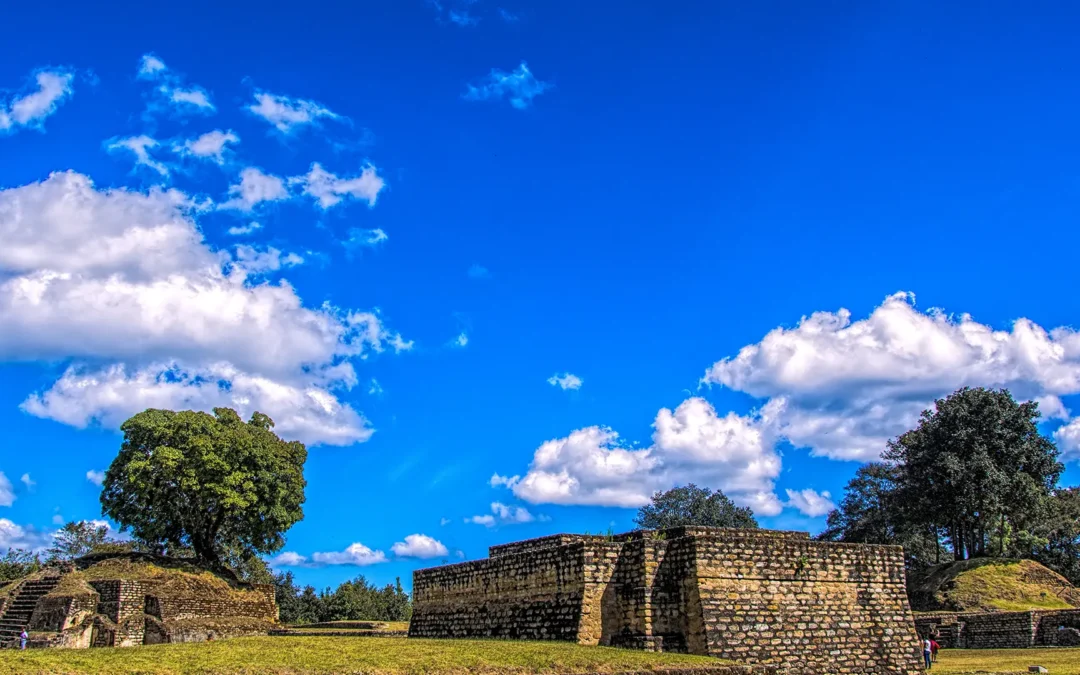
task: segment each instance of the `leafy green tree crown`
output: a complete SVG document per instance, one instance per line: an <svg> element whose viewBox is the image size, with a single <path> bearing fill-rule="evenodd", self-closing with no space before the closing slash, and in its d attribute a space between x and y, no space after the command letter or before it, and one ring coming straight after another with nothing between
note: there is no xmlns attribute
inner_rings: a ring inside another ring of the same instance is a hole
<svg viewBox="0 0 1080 675"><path fill-rule="evenodd" d="M101 495L102 511L149 546L174 550L190 549L204 562L219 563L231 554L272 553L284 545L284 533L303 517L305 445L298 442L286 442L272 432L273 420L257 411L246 424L233 409L215 407L213 416L204 412L149 409L133 416L121 426L124 438L121 450L106 472Z"/></svg>
<svg viewBox="0 0 1080 675"><path fill-rule="evenodd" d="M719 490L712 493L709 489L690 484L686 486L673 488L665 492L658 492L653 495L651 503L641 508L634 520L635 524L644 529L663 529L682 526L701 526L739 528L757 528L758 524L751 509L747 507L738 507Z"/></svg>

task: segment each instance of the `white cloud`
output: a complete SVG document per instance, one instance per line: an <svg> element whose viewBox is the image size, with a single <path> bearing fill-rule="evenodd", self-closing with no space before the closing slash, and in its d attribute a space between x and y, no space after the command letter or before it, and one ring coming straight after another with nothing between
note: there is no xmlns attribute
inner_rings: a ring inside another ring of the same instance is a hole
<svg viewBox="0 0 1080 675"><path fill-rule="evenodd" d="M201 87L183 85L184 78L168 68L160 58L151 54L145 54L141 58L137 76L141 79L157 82L152 94L148 109L149 113L168 109L177 114L195 113L200 114L212 114L217 110L211 101L209 93Z"/></svg>
<svg viewBox="0 0 1080 675"><path fill-rule="evenodd" d="M166 165L153 159L148 151L161 145L158 141L146 135L113 139L107 142L106 149L111 152L122 151L129 152L134 155L136 165L146 166L164 176L168 176L170 172Z"/></svg>
<svg viewBox="0 0 1080 675"><path fill-rule="evenodd" d="M32 489L36 486L36 482L32 479L29 473L25 473L21 476L20 480L28 490ZM0 491L2 491L2 487L0 487Z"/></svg>
<svg viewBox="0 0 1080 675"><path fill-rule="evenodd" d="M850 311L817 312L799 322L795 328L775 328L758 343L743 347L736 357L720 360L708 369L702 382L720 384L767 401L764 408L772 419L774 434L787 438L794 446L811 448L812 453L838 459L873 460L884 449L886 441L915 426L920 413L935 400L963 386L1006 387L1020 400L1037 399L1055 416L1064 416L1059 396L1080 393L1080 333L1066 327L1047 330L1027 319L1015 320L1011 330L995 330L965 314L954 318L935 308L923 313L915 308L912 295L900 293L887 298L868 318L852 322Z"/></svg>
<svg viewBox="0 0 1080 675"><path fill-rule="evenodd" d="M366 566L386 562L387 558L382 551L372 549L360 543L353 543L341 552L333 552L325 553L317 552L312 555L312 561L317 564L328 565L339 565Z"/></svg>
<svg viewBox="0 0 1080 675"><path fill-rule="evenodd" d="M310 443L348 444L366 439L372 432L363 416L339 399L339 392L358 384L352 361L389 350L400 353L413 345L385 327L374 312L343 311L330 305L308 308L284 279L273 283L261 279L268 266L282 268L298 262L298 257L249 247L237 249L236 255L209 247L202 239L189 198L174 190L96 190L88 177L68 172L53 174L45 181L0 192L0 326L0 359L33 360L76 359L48 390L31 395L22 406L29 413L80 426L96 421L111 425L146 407L207 409L224 404L246 415L256 409L271 416L283 435Z"/></svg>
<svg viewBox="0 0 1080 675"><path fill-rule="evenodd" d="M371 395L380 396L384 393L384 389L374 376L370 381L369 385L368 394Z"/></svg>
<svg viewBox="0 0 1080 675"><path fill-rule="evenodd" d="M53 525L64 525L64 517L58 513L53 515L52 520Z"/></svg>
<svg viewBox="0 0 1080 675"><path fill-rule="evenodd" d="M235 236L251 234L259 230L263 227L260 223L253 221L246 225L232 226L227 230L228 234Z"/></svg>
<svg viewBox="0 0 1080 675"><path fill-rule="evenodd" d="M279 554L272 558L269 562L270 565L276 567L301 567L310 565L306 557L295 552L286 551Z"/></svg>
<svg viewBox="0 0 1080 675"><path fill-rule="evenodd" d="M61 70L40 70L34 74L35 91L12 98L9 102L0 98L0 132L10 131L18 127L42 128L45 119L56 111L57 106L73 94L72 82L74 77L72 72Z"/></svg>
<svg viewBox="0 0 1080 675"><path fill-rule="evenodd" d="M309 172L305 175L289 179L290 183L300 185L304 193L316 200L320 208L326 210L338 204L347 196L364 201L371 207L375 205L379 193L385 186L385 180L378 175L376 167L369 165L364 167L359 175L352 177L339 177L325 170L318 162L312 164Z"/></svg>
<svg viewBox="0 0 1080 675"><path fill-rule="evenodd" d="M1078 417L1057 429L1054 434L1054 439L1062 453L1063 458L1067 460L1080 460L1080 417Z"/></svg>
<svg viewBox="0 0 1080 675"><path fill-rule="evenodd" d="M283 134L289 134L306 125L316 124L320 118L335 119L341 119L341 117L320 104L309 100L296 99L281 95L272 94L260 91L255 93L256 103L247 106L248 110L267 121Z"/></svg>
<svg viewBox="0 0 1080 675"><path fill-rule="evenodd" d="M450 342L451 346L459 348L464 348L469 342L468 336L464 331L455 338Z"/></svg>
<svg viewBox="0 0 1080 675"><path fill-rule="evenodd" d="M166 70L166 66L161 59L151 54L146 54L141 57L140 66L138 73L140 77L155 77L160 73Z"/></svg>
<svg viewBox="0 0 1080 675"><path fill-rule="evenodd" d="M187 89L175 88L169 90L167 93L171 102L184 106L190 106L199 109L204 109L210 111L216 110L210 101L208 93L200 88L193 88Z"/></svg>
<svg viewBox="0 0 1080 675"><path fill-rule="evenodd" d="M0 506L12 506L16 498L12 484L2 471L0 473Z"/></svg>
<svg viewBox="0 0 1080 675"><path fill-rule="evenodd" d="M49 544L50 537L35 530L31 526L23 527L8 519L0 518L0 550L6 550L10 548L16 548L34 551L40 551Z"/></svg>
<svg viewBox="0 0 1080 675"><path fill-rule="evenodd" d="M203 134L194 139L190 139L173 145L174 152L187 156L209 159L220 165L224 164L227 145L239 143L239 138L233 131L224 132L220 130L215 130Z"/></svg>
<svg viewBox="0 0 1080 675"><path fill-rule="evenodd" d="M523 61L517 69L509 73L498 69L493 69L486 79L478 84L468 86L463 98L470 101L501 100L505 98L515 109L527 109L532 103L533 98L552 88L551 84L537 80Z"/></svg>
<svg viewBox="0 0 1080 675"><path fill-rule="evenodd" d="M392 552L399 557L408 557L422 559L427 559L448 556L448 549L442 543L431 537L423 534L412 534L405 537L405 541L395 543L391 548Z"/></svg>
<svg viewBox="0 0 1080 675"><path fill-rule="evenodd" d="M556 374L546 380L550 385L559 387L564 390L577 390L582 386L583 380L579 377L568 372L561 375Z"/></svg>
<svg viewBox="0 0 1080 675"><path fill-rule="evenodd" d="M819 517L827 514L837 506L831 500L831 494L826 490L820 493L808 488L800 491L786 490L788 498L787 506L794 507L805 515L812 517Z"/></svg>
<svg viewBox="0 0 1080 675"><path fill-rule="evenodd" d="M284 181L279 177L265 173L254 167L247 167L240 172L240 183L229 187L230 199L219 206L221 209L236 209L249 212L260 203L287 200L290 196Z"/></svg>
<svg viewBox="0 0 1080 675"><path fill-rule="evenodd" d="M367 229L353 228L349 230L349 238L343 242L346 248L367 247L373 247L388 240L388 235L381 229Z"/></svg>
<svg viewBox="0 0 1080 675"><path fill-rule="evenodd" d="M500 18L504 21L508 23L515 23L520 20L520 16L513 13L501 7L498 11Z"/></svg>
<svg viewBox="0 0 1080 675"><path fill-rule="evenodd" d="M444 526L452 522L450 519L446 518L441 518L440 521L440 526Z"/></svg>
<svg viewBox="0 0 1080 675"><path fill-rule="evenodd" d="M86 479L90 482L98 486L102 485L105 478L105 472L97 470L90 470L86 472Z"/></svg>
<svg viewBox="0 0 1080 675"><path fill-rule="evenodd" d="M547 441L536 450L528 473L522 478L507 478L497 474L491 478L491 485L504 485L520 498L531 503L544 503L638 507L648 503L653 492L692 482L720 489L740 504L753 506L760 515L775 515L783 507L773 492L774 481L780 472L781 461L762 429L763 420L729 413L721 418L705 399L691 397L674 410L660 409L654 422L653 444L648 448L634 449L620 445L618 434L610 429L595 426L577 430L566 437Z"/></svg>
<svg viewBox="0 0 1080 675"><path fill-rule="evenodd" d="M508 506L500 502L494 502L490 505L492 513L474 516L466 519L467 523L479 524L491 528L497 524L519 524L532 522L536 520L535 516L523 507Z"/></svg>

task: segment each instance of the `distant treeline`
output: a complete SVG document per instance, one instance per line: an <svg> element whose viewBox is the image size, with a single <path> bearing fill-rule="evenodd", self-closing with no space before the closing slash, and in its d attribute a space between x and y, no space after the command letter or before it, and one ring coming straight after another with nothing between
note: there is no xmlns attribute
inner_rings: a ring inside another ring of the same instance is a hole
<svg viewBox="0 0 1080 675"><path fill-rule="evenodd" d="M332 591L328 588L318 593L309 585L301 588L295 584L292 572L274 574L276 598L279 608L281 622L289 624L302 624L332 621L407 621L411 618L412 608L410 597L404 590L398 577L395 584L388 584L381 588L369 583L362 575L351 581L346 581Z"/></svg>

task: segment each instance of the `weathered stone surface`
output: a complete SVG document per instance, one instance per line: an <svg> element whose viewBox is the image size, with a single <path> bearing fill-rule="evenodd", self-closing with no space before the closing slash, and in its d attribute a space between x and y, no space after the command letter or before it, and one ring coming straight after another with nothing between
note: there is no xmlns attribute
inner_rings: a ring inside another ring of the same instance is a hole
<svg viewBox="0 0 1080 675"><path fill-rule="evenodd" d="M899 547L855 545L811 541L806 533L704 528L676 528L660 532L638 532L610 537L559 535L490 548L491 558L419 571L414 574L414 611L409 635L421 637L481 637L570 640L580 643L713 655L748 664L767 664L791 673L920 673L917 636L905 593L902 551Z"/></svg>
<svg viewBox="0 0 1080 675"><path fill-rule="evenodd" d="M1015 612L973 613L925 613L915 615L916 628L921 635L933 636L943 647L976 649L1023 648L1042 646L1080 646L1080 609L1065 610L1035 610Z"/></svg>

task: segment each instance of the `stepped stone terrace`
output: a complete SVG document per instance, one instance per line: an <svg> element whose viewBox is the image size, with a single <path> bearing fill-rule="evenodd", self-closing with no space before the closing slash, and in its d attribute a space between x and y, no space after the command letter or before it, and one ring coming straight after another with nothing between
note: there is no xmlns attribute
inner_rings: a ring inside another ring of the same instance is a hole
<svg viewBox="0 0 1080 675"><path fill-rule="evenodd" d="M906 593L903 555L901 547L819 542L800 532L686 527L655 531L638 531L609 537L565 534L491 547L488 558L414 572L414 607L410 637L563 640L586 644L710 655L746 664L772 664L787 673L921 674L918 639Z"/></svg>

